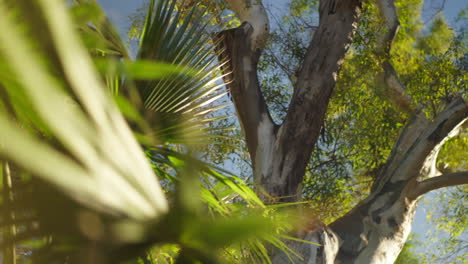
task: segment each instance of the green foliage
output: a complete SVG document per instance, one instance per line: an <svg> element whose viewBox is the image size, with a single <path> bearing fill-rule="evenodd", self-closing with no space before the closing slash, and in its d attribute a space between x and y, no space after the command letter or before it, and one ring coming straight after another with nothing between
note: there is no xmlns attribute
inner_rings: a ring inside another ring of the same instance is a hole
<svg viewBox="0 0 468 264"><path fill-rule="evenodd" d="M427 252L423 257L424 263L436 263L440 262L458 264L466 264L466 227L468 223L466 204L468 200L468 191L466 186L458 186L438 190L432 194L434 201L428 204L429 209L427 217L429 221L434 225L435 229L428 231L427 235L431 238L422 245L435 249Z"/></svg>
<svg viewBox="0 0 468 264"><path fill-rule="evenodd" d="M444 21L443 17L439 17L433 21L429 31L431 32L428 35L424 36L419 40L418 47L420 49L425 53L430 54L442 54L446 52L449 48L452 41L455 35L453 29L449 27L447 23Z"/></svg>
<svg viewBox="0 0 468 264"><path fill-rule="evenodd" d="M468 190L466 186L459 186L444 190L439 192L439 194L436 198L435 204L447 203L447 206L437 208L437 211L430 212L427 217L434 223L437 228L449 233L451 237L458 237L464 232L464 228L468 225L468 212L466 207L466 203L468 196ZM453 221L454 218L457 221Z"/></svg>
<svg viewBox="0 0 468 264"><path fill-rule="evenodd" d="M468 152L468 130L465 129L457 136L447 141L443 146L439 154L437 164L437 168L444 172L449 171L447 172L454 171L464 171L468 170L468 165L466 160L458 158Z"/></svg>
<svg viewBox="0 0 468 264"><path fill-rule="evenodd" d="M423 264L419 256L416 255L414 251L416 246L420 246L421 243L413 236L411 236L406 242L403 248L394 264Z"/></svg>
<svg viewBox="0 0 468 264"><path fill-rule="evenodd" d="M294 0L290 2L290 11L292 16L303 16L306 14L310 14L316 11L318 7L318 1L300 0Z"/></svg>

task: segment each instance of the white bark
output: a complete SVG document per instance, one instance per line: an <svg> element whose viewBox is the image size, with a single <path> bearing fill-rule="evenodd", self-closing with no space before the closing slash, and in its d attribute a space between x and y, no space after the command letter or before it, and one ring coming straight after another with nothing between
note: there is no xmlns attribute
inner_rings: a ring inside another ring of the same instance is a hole
<svg viewBox="0 0 468 264"><path fill-rule="evenodd" d="M403 200L399 201L386 210L379 214L380 221L373 221L370 216L365 217L364 222L365 223L363 233L364 240L363 246L354 263L385 264L389 264L394 263L400 252L410 233L416 207L416 201L411 202ZM387 197L384 196L380 197L382 200L371 206L370 211L378 210L383 207L393 193L388 193Z"/></svg>
<svg viewBox="0 0 468 264"><path fill-rule="evenodd" d="M256 169L254 172L254 178L257 182L264 177L272 174L273 167L271 163L273 159L274 151L275 134L274 133L274 125L271 121L271 118L265 113L263 113L259 125L258 123L257 132L258 142L255 159L255 163Z"/></svg>
<svg viewBox="0 0 468 264"><path fill-rule="evenodd" d="M236 14L242 22L247 22L253 27L251 47L252 50L261 49L265 46L269 33L269 22L267 13L263 5L261 0L226 0L226 1L230 7Z"/></svg>
<svg viewBox="0 0 468 264"><path fill-rule="evenodd" d="M366 203L361 203L346 216L331 225L331 229L335 231L342 242L340 246L338 255L335 264L392 264L398 256L411 231L411 224L413 220L417 201L406 199L405 194L402 190L401 186L395 185L393 190L388 190L375 197L375 199Z"/></svg>

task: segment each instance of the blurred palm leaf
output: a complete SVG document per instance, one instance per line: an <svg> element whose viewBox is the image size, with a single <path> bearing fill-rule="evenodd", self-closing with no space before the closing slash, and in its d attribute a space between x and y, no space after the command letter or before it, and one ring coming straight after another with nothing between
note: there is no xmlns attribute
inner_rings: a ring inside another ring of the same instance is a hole
<svg viewBox="0 0 468 264"><path fill-rule="evenodd" d="M67 15L67 11L58 0L37 1L39 9L35 10L38 23L43 17L44 21L37 26L45 26L59 64L48 66L44 59L48 55L35 48L17 24L18 20L12 16L12 12L8 12L4 3L0 7L0 26L3 30L0 36L0 54L6 71L2 72L2 90L8 97L8 103L17 107L13 113L3 112L0 116L0 123L2 128L1 153L23 168L66 191L73 193L79 190L73 197L90 206L112 208L118 212L138 218L154 217L167 210L166 202L141 149L136 142L116 106L106 92L93 69L91 60L72 29L72 23ZM30 120L37 130L49 131L54 138L41 138L20 128L9 116L15 113L36 113L36 120ZM120 196L120 201L115 200L114 196L119 189L127 193L129 197ZM59 70L63 73L64 79L59 79L50 71ZM48 161L47 165L34 157L40 157ZM9 76L13 76L13 82L5 81ZM130 213L127 206L132 206L134 212ZM18 106L19 100L27 102ZM37 25L29 24L30 28ZM135 190L142 191L137 194Z"/></svg>
<svg viewBox="0 0 468 264"><path fill-rule="evenodd" d="M10 219L21 227L10 241L3 240L3 245L15 241L50 235L50 231L61 232L61 228L75 229L76 214L81 214L82 209L94 213L86 213L82 224L99 219L92 215L108 216L112 219L138 222L157 221L167 213L168 205L157 180L143 152L114 102L99 79L88 54L76 34L65 6L58 0L24 1L0 1L0 68L0 93L2 97L0 112L0 155L10 163L35 177L34 195L16 188L17 193L12 204L3 204L2 209L15 215L14 219L2 218L2 225L11 225ZM60 242L60 237L55 237L54 243ZM41 192L39 185L48 188ZM35 224L39 218L41 226Z"/></svg>
<svg viewBox="0 0 468 264"><path fill-rule="evenodd" d="M215 65L215 57L207 45L209 37L196 31L202 27L202 14L193 9L180 23L173 1L151 2L142 36L138 60L131 61L123 43L94 1L76 1L73 10L82 38L88 41L83 45L68 14L68 7L59 0L5 0L0 3L0 133L0 153L2 165L14 167L15 185L2 187L5 194L2 204L3 215L0 225L20 227L10 236L3 235L2 245L28 240L28 247L35 248L34 263L62 263L69 258L80 263L116 263L141 255L154 243L173 243L179 247L178 261L203 261L217 263L217 251L254 234L257 256L267 257L262 238L280 247L285 244L273 236L275 225L262 214L265 207L249 186L235 176L199 161L188 155L169 150L173 143L199 142L206 123L214 119L209 113L218 109L210 104L223 94L216 83L222 76L215 77L219 67ZM150 163L122 116L122 111L128 120L143 123L140 113L149 121L157 144L146 148ZM175 183L167 188L171 210L154 173ZM259 209L258 214L250 217L250 208ZM134 102L135 92L143 107ZM101 68L101 75L94 69Z"/></svg>
<svg viewBox="0 0 468 264"><path fill-rule="evenodd" d="M103 10L95 0L72 0L71 14L72 14L76 24L79 28L79 30L86 45L90 50L92 55L111 56L127 59L130 59L130 55L127 49L127 45L121 40L120 36L111 23Z"/></svg>

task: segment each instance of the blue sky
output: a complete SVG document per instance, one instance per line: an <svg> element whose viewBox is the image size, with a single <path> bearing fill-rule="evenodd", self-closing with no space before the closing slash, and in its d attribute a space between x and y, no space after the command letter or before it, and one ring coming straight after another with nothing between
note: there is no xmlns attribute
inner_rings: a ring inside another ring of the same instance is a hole
<svg viewBox="0 0 468 264"><path fill-rule="evenodd" d="M148 0L97 0L101 5L109 16L114 24L118 25L120 31L123 33L127 30L129 22L128 16L134 12L138 8L142 6ZM453 23L459 12L464 8L468 8L468 0L425 0L423 10L423 19L426 20L435 14L435 10L439 9L445 1L443 8L443 13L449 22ZM267 5L271 5L279 9L286 10L284 7L290 0L263 0Z"/></svg>

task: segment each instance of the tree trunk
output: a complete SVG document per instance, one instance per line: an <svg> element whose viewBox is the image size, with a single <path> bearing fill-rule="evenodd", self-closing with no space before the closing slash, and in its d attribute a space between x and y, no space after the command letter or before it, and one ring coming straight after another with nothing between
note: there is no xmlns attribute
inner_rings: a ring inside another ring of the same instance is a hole
<svg viewBox="0 0 468 264"><path fill-rule="evenodd" d="M257 64L268 35L268 19L260 0L226 0L244 23L238 28L227 30L215 35L220 42L221 59L228 61L223 69L226 84L231 94L246 140L253 166L255 182L266 193L260 196L268 203L298 201L301 195L301 184L310 155L319 134L338 73L346 52L351 43L361 9L360 0L321 0L319 8L320 22L306 53L285 120L279 125L273 122L262 94L257 75ZM382 77L389 99L398 107L414 115L400 135L385 166L379 174L370 195L347 214L327 227L321 226L296 236L301 239L315 243L311 244L295 241L286 243L299 254L291 259L297 263L312 264L352 263L367 264L389 264L394 262L401 250L410 232L418 197L431 190L446 186L468 183L468 173L438 176L435 163L439 149L446 140L455 134L468 115L468 106L463 99L454 100L432 120L427 118L421 110L415 113L414 103L405 90L388 58L391 44L398 29L398 21L393 0L377 0L387 26L375 55L380 56L384 73ZM284 252L271 253L273 264L292 263L290 258Z"/></svg>
<svg viewBox="0 0 468 264"><path fill-rule="evenodd" d="M331 263L340 264L389 264L394 263L410 233L418 198L428 191L443 187L468 183L468 172L454 173L438 176L439 172L435 169L435 163L439 149L449 138L460 132L462 126L468 119L468 104L462 99L458 98L452 102L439 114L433 120L426 118L425 113L419 113L410 121L402 132L385 166L380 173L370 195L347 214L327 227L322 227L317 231L307 233L298 237L313 242L317 242L323 246L316 246L298 242L290 243L291 248L297 251L304 259L296 262L307 264ZM289 263L287 257L281 252L273 258L275 264Z"/></svg>
<svg viewBox="0 0 468 264"><path fill-rule="evenodd" d="M416 115L401 134L386 165L381 172L379 177L374 186L371 195L357 206L348 214L329 226L342 240L336 263L365 263L382 264L393 263L398 256L411 230L411 226L416 208L417 199L427 191L421 191L421 187L428 181L439 178L445 181L447 186L460 183L455 174L449 177L437 176L431 179L420 181L422 179L435 176L437 172L434 168L438 151L444 142L459 131L462 123L466 121L468 114L468 106L464 100L458 99L453 102L432 121L426 118L424 114L420 113ZM463 175L465 183L468 175ZM439 185L432 189L443 187Z"/></svg>
<svg viewBox="0 0 468 264"><path fill-rule="evenodd" d="M257 75L257 64L268 33L268 20L265 12L258 12L263 8L257 0L255 5L248 1L233 1L228 1L241 18L251 18L253 12L257 14L253 23L248 20L239 27L221 32L216 37L221 40L221 59L229 61L223 69L227 86L231 93L242 128L245 135L253 166L255 181L268 195L273 202L296 201L300 199L302 179L314 145L319 135L331 94L335 85L336 79L346 52L351 43L361 9L359 0L336 1L336 0L320 1L320 23L305 57L286 118L282 124L278 125L273 122L262 94ZM245 2L244 7L240 3Z"/></svg>

